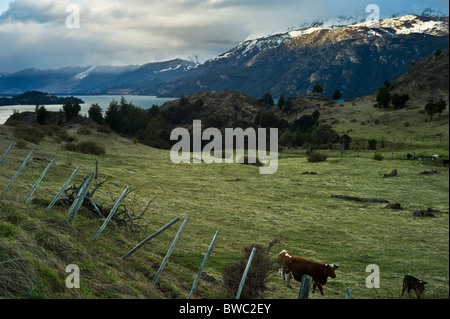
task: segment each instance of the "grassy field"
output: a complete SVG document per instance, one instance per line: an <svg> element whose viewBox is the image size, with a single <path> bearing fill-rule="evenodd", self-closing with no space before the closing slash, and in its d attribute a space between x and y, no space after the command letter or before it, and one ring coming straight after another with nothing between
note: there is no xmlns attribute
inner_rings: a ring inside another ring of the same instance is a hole
<svg viewBox="0 0 450 319"><path fill-rule="evenodd" d="M115 135L95 132L77 139L99 141L106 149L107 155L95 156L64 151L62 146L49 137L38 145L29 143L24 149L14 148L0 168L0 192L4 189L31 149L35 150L34 156L45 160L31 160L9 191L0 197L0 278L9 278L8 273L19 278L0 291L3 297L49 298L186 298L198 269L217 229L220 234L204 273L220 281L224 266L237 262L243 257L243 247L257 243L265 245L275 239L279 239L270 256L275 260L280 250L286 249L299 256L340 265L336 279L330 279L324 289L325 297L315 294L311 298L345 298L346 288L352 288L352 298L400 298L403 275L411 274L428 282L426 298L449 298L449 167L444 168L441 162L406 160L407 153L448 156L448 125L439 125L448 120L448 111L440 118L425 123L426 115L418 113L418 108L390 114L382 110L373 110L368 101L358 107L346 103L335 110L340 119L335 128L341 133L352 129L356 147L341 155L336 151L328 151L328 160L320 163L308 163L304 151L288 151L280 155L278 172L273 175L260 175L257 167L235 164L172 164L168 152L150 148ZM96 194L96 200L111 204L127 186L134 188L149 183L128 197L124 203L137 213L143 211L149 201L153 200L147 213L148 227L135 234L110 223L95 243L91 240L103 222L82 211L72 226L64 221L69 207L56 206L48 213L44 212L46 206L76 167L82 167L74 183L80 184L84 176L94 167L97 159L99 164L99 180L109 179ZM296 299L300 284L292 281L293 289L287 289L276 272L269 280L266 298ZM187 215L190 219L157 286L150 284L182 221ZM220 285L213 280L201 280L194 298L229 298ZM126 260L120 258L138 243L177 216L182 220ZM384 204L355 202L332 198L332 194L382 199L402 204L403 210L384 209ZM76 263L81 269L81 289L65 289L65 266ZM366 267L373 263L380 267L381 289L366 289ZM23 203L34 182L52 158L58 159L37 190L30 205ZM385 139L385 148L376 151L385 157L382 161L372 160L374 151L368 150L363 142L368 138ZM0 157L14 139L10 127L0 127ZM440 209L435 218L420 218L413 216L414 209ZM428 169L437 169L439 174L425 175L418 174ZM395 169L400 173L394 178L382 178ZM441 134L441 138L425 139L418 136ZM314 171L318 175L301 175L306 171ZM69 134L78 135L74 128Z"/></svg>

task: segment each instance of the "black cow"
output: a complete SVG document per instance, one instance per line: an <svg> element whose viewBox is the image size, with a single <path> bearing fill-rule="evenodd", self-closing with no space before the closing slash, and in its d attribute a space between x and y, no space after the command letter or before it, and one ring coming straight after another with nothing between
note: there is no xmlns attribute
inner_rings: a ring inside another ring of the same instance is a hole
<svg viewBox="0 0 450 319"><path fill-rule="evenodd" d="M425 282L413 276L407 275L405 275L403 283L402 293L402 297L407 289L408 293L412 290L414 290L418 299L420 299L423 295L425 288L425 284L427 284L427 282Z"/></svg>
<svg viewBox="0 0 450 319"><path fill-rule="evenodd" d="M445 168L446 165L449 165L449 160L445 160L444 158L443 162Z"/></svg>

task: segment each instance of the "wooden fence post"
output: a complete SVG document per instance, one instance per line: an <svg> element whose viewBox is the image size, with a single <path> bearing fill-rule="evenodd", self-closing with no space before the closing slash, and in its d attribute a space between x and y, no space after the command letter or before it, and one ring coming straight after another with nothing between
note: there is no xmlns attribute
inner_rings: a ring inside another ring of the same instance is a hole
<svg viewBox="0 0 450 319"><path fill-rule="evenodd" d="M15 145L15 142L12 142L9 147L6 151L1 161L0 162L0 166L1 166L9 153L14 145Z"/></svg>
<svg viewBox="0 0 450 319"><path fill-rule="evenodd" d="M27 204L31 198L35 191L38 186L49 170L52 167L56 160L56 158L54 158L42 173L41 175L35 183L33 187L27 197L25 201L25 204Z"/></svg>
<svg viewBox="0 0 450 319"><path fill-rule="evenodd" d="M139 249L146 243L160 234L166 230L174 224L180 219L177 217L169 223L148 237L143 241L137 245L121 258L124 259L128 257Z"/></svg>
<svg viewBox="0 0 450 319"><path fill-rule="evenodd" d="M247 275L248 272L252 263L256 250L256 249L254 246L251 253L242 277L238 290L236 295L236 299L240 299L240 298Z"/></svg>
<svg viewBox="0 0 450 319"><path fill-rule="evenodd" d="M69 220L70 224L72 224L79 210L80 209L89 189L93 179L94 173L93 169L87 176L72 205L68 212L67 219Z"/></svg>
<svg viewBox="0 0 450 319"><path fill-rule="evenodd" d="M114 206L111 210L108 216L100 228L95 236L94 235L93 241L95 241L104 229L109 222L110 220L116 212L120 205L123 200L127 194L130 188L128 185L125 190L124 190L122 194L116 202ZM95 176L95 172L93 170L93 177Z"/></svg>
<svg viewBox="0 0 450 319"><path fill-rule="evenodd" d="M208 250L207 251L205 255L201 266L197 274L192 286L191 290L189 294L188 299L192 299L191 298L195 290L199 280L207 261L208 260L218 236L219 232L220 231L216 231L214 238L212 240Z"/></svg>
<svg viewBox="0 0 450 319"><path fill-rule="evenodd" d="M14 176L7 186L3 192L3 194L7 192L7 191L17 178L18 176L24 168L32 155L34 152L34 150L32 150L26 158L19 169Z"/></svg>
<svg viewBox="0 0 450 319"><path fill-rule="evenodd" d="M62 193L68 186L70 184L77 174L80 168L81 167L77 167L75 170L63 186L53 199L46 209L45 212L47 212L53 207L56 202L60 197Z"/></svg>
<svg viewBox="0 0 450 319"><path fill-rule="evenodd" d="M302 277L301 284L298 299L308 299L309 294L313 278L307 275L305 275Z"/></svg>
<svg viewBox="0 0 450 319"><path fill-rule="evenodd" d="M179 238L187 223L189 219L189 217L186 217L184 221L180 227L178 232L175 237L163 261L160 266L160 267L155 276L152 283L155 284L158 282L159 277L163 270L175 246Z"/></svg>

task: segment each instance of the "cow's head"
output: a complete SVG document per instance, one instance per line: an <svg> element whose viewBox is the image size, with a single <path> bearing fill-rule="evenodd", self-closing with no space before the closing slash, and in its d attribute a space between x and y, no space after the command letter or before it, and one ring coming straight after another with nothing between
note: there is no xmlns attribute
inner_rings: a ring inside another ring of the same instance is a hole
<svg viewBox="0 0 450 319"><path fill-rule="evenodd" d="M284 250L280 252L277 258L278 264L281 265L286 261L286 259L292 258L292 254L288 251L286 250Z"/></svg>
<svg viewBox="0 0 450 319"><path fill-rule="evenodd" d="M326 275L334 279L335 278L336 278L335 270L339 268L339 265L335 264L325 264Z"/></svg>
<svg viewBox="0 0 450 319"><path fill-rule="evenodd" d="M425 284L427 284L427 282L420 280L418 284L417 283L417 287L421 294L424 292L425 288Z"/></svg>

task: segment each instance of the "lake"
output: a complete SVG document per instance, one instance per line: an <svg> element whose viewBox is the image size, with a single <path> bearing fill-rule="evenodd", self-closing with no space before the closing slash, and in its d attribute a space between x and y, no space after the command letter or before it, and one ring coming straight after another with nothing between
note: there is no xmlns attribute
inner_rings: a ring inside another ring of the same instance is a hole
<svg viewBox="0 0 450 319"><path fill-rule="evenodd" d="M117 96L113 95L101 95L95 96L77 95L73 96L82 99L85 103L80 105L81 107L80 115L87 115L88 111L92 104L98 103L102 109L104 114L113 100L120 102L122 95ZM144 109L148 109L155 105L161 106L166 102L175 100L177 98L160 98L153 96L145 96L123 95L127 102L132 102L136 106ZM35 112L35 105L14 105L12 106L0 106L0 124L4 124L13 113L14 109L20 112L24 112L28 111ZM59 111L63 105L44 105L48 111ZM69 97L72 95L58 95L58 97Z"/></svg>

